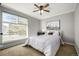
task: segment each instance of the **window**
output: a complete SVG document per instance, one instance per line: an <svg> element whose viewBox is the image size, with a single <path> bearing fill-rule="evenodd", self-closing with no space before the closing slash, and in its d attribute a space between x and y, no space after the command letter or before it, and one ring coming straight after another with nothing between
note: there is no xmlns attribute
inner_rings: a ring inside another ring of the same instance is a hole
<svg viewBox="0 0 79 59"><path fill-rule="evenodd" d="M50 22L47 23L47 29L50 30L59 30L60 28L60 21L58 20Z"/></svg>
<svg viewBox="0 0 79 59"><path fill-rule="evenodd" d="M4 12L2 13L3 21L4 22L16 23L18 22L18 16L7 13Z"/></svg>
<svg viewBox="0 0 79 59"><path fill-rule="evenodd" d="M26 36L27 38L28 34L28 22L26 18L21 17L11 14L4 12L3 11L2 16L3 21L2 26L3 36L6 35L13 35Z"/></svg>

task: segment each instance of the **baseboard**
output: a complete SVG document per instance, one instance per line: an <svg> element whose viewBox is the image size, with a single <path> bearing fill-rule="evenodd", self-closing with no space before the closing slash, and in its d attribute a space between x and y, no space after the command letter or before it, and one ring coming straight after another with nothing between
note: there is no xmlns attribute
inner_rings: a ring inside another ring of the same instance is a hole
<svg viewBox="0 0 79 59"><path fill-rule="evenodd" d="M70 45L74 45L72 46L76 45L74 43L64 42L65 43Z"/></svg>
<svg viewBox="0 0 79 59"><path fill-rule="evenodd" d="M79 57L79 49L77 45L75 44L74 46Z"/></svg>
<svg viewBox="0 0 79 59"><path fill-rule="evenodd" d="M0 50L3 49L3 45L1 43L0 48Z"/></svg>

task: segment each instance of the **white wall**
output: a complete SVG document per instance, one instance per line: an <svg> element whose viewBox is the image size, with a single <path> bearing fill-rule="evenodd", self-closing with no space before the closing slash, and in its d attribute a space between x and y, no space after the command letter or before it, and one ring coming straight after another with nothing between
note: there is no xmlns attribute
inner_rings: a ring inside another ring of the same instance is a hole
<svg viewBox="0 0 79 59"><path fill-rule="evenodd" d="M41 23L41 28L42 30L46 30L46 23L50 22L54 20L59 20L60 18L60 27L64 34L64 41L70 43L74 43L74 16L73 12L71 13L65 14L57 16L47 19L46 20L41 22L42 24Z"/></svg>
<svg viewBox="0 0 79 59"><path fill-rule="evenodd" d="M42 31L46 31L46 22L45 21L41 21L41 29Z"/></svg>
<svg viewBox="0 0 79 59"><path fill-rule="evenodd" d="M2 33L2 18L1 7L0 8L0 33ZM0 35L0 44L2 41L2 35ZM1 6L1 5L0 4L0 6Z"/></svg>
<svg viewBox="0 0 79 59"><path fill-rule="evenodd" d="M74 15L75 17L75 42L78 48L79 48L79 4L77 4L77 7Z"/></svg>
<svg viewBox="0 0 79 59"><path fill-rule="evenodd" d="M40 29L40 20L39 20L29 17L28 20L28 36L33 36L37 35L37 33Z"/></svg>

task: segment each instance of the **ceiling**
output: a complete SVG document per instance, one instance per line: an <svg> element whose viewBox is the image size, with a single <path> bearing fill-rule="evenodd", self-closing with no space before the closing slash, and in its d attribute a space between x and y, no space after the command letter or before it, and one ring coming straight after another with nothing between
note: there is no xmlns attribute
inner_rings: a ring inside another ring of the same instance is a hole
<svg viewBox="0 0 79 59"><path fill-rule="evenodd" d="M34 3L2 3L3 6L14 9L15 10L23 13L35 18L40 20L44 20L51 17L63 14L73 12L75 9L76 4L74 3L48 3L50 4L48 8L48 10L50 10L49 14L48 12L43 12L43 14L41 16L39 12L32 12L37 9L34 5ZM44 2L43 4L39 3L36 4L39 5L44 5Z"/></svg>

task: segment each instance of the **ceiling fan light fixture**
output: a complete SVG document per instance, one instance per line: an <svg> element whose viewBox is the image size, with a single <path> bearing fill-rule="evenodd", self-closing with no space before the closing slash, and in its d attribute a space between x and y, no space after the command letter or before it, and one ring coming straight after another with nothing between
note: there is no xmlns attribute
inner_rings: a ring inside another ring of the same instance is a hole
<svg viewBox="0 0 79 59"><path fill-rule="evenodd" d="M33 5L35 6L39 9L32 12L34 12L38 11L40 14L41 16L45 10L46 13L47 12L49 12L49 10L47 10L47 8L49 5L49 4L37 6L39 5L35 4Z"/></svg>
<svg viewBox="0 0 79 59"><path fill-rule="evenodd" d="M40 15L42 15L44 11L43 10L39 10Z"/></svg>

